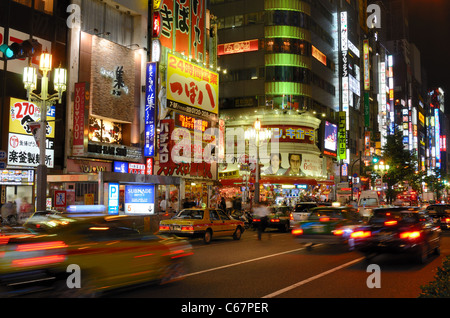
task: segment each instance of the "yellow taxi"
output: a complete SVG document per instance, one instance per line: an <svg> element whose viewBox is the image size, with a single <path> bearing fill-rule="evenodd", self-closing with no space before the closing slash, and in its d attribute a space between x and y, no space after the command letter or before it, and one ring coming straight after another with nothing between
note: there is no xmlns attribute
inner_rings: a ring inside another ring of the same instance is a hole
<svg viewBox="0 0 450 318"><path fill-rule="evenodd" d="M159 229L159 233L163 234L168 233L183 237L194 238L198 237L203 238L205 244L209 244L213 237L218 237L231 236L236 240L240 240L241 236L245 229L244 222L242 221L231 218L224 212L220 209L210 208L189 208L180 211L175 216L170 219L160 221Z"/></svg>
<svg viewBox="0 0 450 318"><path fill-rule="evenodd" d="M86 218L74 218L57 215L47 215L28 222L22 229L11 230L2 228L0 232L0 297L16 296L31 291L47 296L68 297L92 297L114 289L145 283L164 283L181 279L192 251L191 245L187 241L174 237L139 233L133 226L133 218L128 216L110 216L106 215Z"/></svg>

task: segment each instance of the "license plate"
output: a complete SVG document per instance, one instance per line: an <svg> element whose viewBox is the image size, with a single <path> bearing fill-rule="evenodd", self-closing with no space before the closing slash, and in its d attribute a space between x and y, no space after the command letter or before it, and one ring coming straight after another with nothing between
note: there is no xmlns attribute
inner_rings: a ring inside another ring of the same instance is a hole
<svg viewBox="0 0 450 318"><path fill-rule="evenodd" d="M316 233L321 233L325 232L325 230L324 226L312 226L312 231Z"/></svg>
<svg viewBox="0 0 450 318"><path fill-rule="evenodd" d="M172 225L170 226L171 230L181 230L181 226L179 225Z"/></svg>

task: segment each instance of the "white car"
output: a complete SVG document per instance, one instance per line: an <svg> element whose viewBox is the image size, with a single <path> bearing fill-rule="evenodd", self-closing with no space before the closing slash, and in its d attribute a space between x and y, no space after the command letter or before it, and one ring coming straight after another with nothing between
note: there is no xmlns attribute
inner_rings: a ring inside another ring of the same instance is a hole
<svg viewBox="0 0 450 318"><path fill-rule="evenodd" d="M316 202L300 202L295 205L295 209L294 210L290 215L290 228L291 228L295 227L298 223L307 219L310 213L309 211L311 208L318 207L318 203Z"/></svg>

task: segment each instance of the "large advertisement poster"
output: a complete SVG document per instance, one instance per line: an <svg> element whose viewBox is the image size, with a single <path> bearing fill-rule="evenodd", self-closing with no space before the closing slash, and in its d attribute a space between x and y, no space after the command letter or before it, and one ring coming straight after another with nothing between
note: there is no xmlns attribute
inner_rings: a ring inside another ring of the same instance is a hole
<svg viewBox="0 0 450 318"><path fill-rule="evenodd" d="M187 56L191 56L195 59L201 62L205 61L206 21L206 9L205 0L164 0L159 7L159 11L161 18L161 32L159 38L161 45L176 52L182 53Z"/></svg>
<svg viewBox="0 0 450 318"><path fill-rule="evenodd" d="M167 80L166 86L167 92L168 107L174 109L190 113L195 116L204 117L208 117L212 119L217 119L218 110L219 84L219 77L217 73L205 68L203 68L171 54L168 55Z"/></svg>
<svg viewBox="0 0 450 318"><path fill-rule="evenodd" d="M8 165L17 166L37 166L39 163L39 147L34 137L30 124L39 122L41 117L40 108L36 105L27 101L14 98L10 98L10 106L8 148ZM55 135L55 106L50 106L47 111L46 142L46 158L45 163L49 168L53 168L54 164L54 160L53 139Z"/></svg>

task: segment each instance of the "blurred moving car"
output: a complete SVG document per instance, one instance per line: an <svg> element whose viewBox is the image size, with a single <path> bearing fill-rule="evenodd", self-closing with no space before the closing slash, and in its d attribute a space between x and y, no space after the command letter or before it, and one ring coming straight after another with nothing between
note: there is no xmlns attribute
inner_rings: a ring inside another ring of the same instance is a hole
<svg viewBox="0 0 450 318"><path fill-rule="evenodd" d="M435 223L439 225L442 230L449 230L450 228L450 205L446 204L432 204L428 206L427 206L426 210L429 215L434 221Z"/></svg>
<svg viewBox="0 0 450 318"><path fill-rule="evenodd" d="M187 256L192 254L192 248L187 242L174 237L140 234L137 230L132 228L133 218L128 216L104 216L78 219L57 215L47 215L45 218L41 216L28 220L25 227L6 230L2 229L0 240L0 293L2 297L14 296L30 292L47 291L51 296L66 297L88 297L118 288L153 282L164 283L179 279L184 274L183 269L186 265ZM75 264L81 271L79 278L81 282L81 288L69 288L67 284L69 264Z"/></svg>
<svg viewBox="0 0 450 318"><path fill-rule="evenodd" d="M159 229L159 233L163 234L168 233L183 237L194 238L199 237L203 238L205 244L209 244L213 237L231 236L236 240L240 240L241 236L245 229L244 221L242 221L230 218L225 212L219 209L211 208L190 208L182 210L170 219L160 221Z"/></svg>
<svg viewBox="0 0 450 318"><path fill-rule="evenodd" d="M295 205L294 210L294 211L290 213L290 228L292 228L296 226L301 221L305 221L308 217L310 213L309 210L312 208L317 207L319 206L317 202L300 202Z"/></svg>
<svg viewBox="0 0 450 318"><path fill-rule="evenodd" d="M362 218L355 208L348 206L346 207L322 207L312 208L307 220L303 221L297 226L291 232L298 242L303 243L307 243L307 249L311 249L314 244L325 244L340 245L346 247L348 246L350 236L354 229L362 225L363 223ZM352 248L351 244L348 248Z"/></svg>
<svg viewBox="0 0 450 318"><path fill-rule="evenodd" d="M389 208L380 208L373 211L373 216L366 226L361 227L355 230L351 235L355 248L366 256L367 260L378 254L389 253L399 254L400 253L408 253L414 255L420 263L425 263L430 253L440 254L440 245L441 231L439 227L435 225L431 218L426 214L414 208L402 207L393 207Z"/></svg>
<svg viewBox="0 0 450 318"><path fill-rule="evenodd" d="M270 213L268 216L266 226L265 228L275 228L281 231L286 232L290 231L290 215L292 211L292 208L288 206L269 206ZM261 221L259 217L254 216L252 222L252 226L257 229Z"/></svg>

